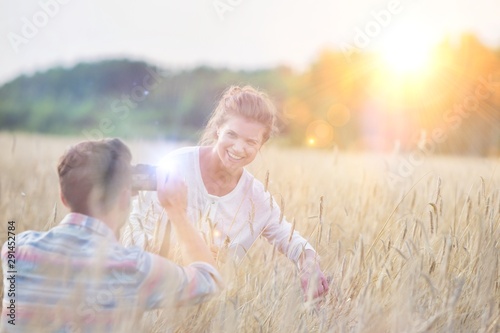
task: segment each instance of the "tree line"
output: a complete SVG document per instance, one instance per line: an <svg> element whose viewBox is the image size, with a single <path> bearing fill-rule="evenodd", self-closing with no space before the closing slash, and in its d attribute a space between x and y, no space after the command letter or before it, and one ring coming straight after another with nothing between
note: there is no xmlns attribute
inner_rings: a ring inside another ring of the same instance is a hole
<svg viewBox="0 0 500 333"><path fill-rule="evenodd" d="M222 92L230 85L251 85L265 91L271 96L281 114L282 143L330 148L392 150L396 145L401 149L412 149L417 145L443 134L447 138L435 146L438 153L460 153L484 155L498 152L500 145L500 52L487 47L472 35L464 35L457 44L446 40L434 50L432 68L427 74L403 78L390 78L377 60L377 55L368 53L353 53L348 61L339 50L324 50L306 71L298 72L284 66L268 69L240 71L223 68L198 67L186 70L172 70L144 62L121 59L79 64L71 68L56 67L30 76L22 75L0 87L0 129L93 137L101 135L151 139L182 139L195 140Z"/></svg>

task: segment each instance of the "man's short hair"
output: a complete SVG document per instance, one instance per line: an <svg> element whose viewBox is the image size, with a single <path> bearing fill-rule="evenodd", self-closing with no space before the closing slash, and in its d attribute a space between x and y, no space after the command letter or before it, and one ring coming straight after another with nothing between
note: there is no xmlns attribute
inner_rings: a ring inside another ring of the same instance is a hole
<svg viewBox="0 0 500 333"><path fill-rule="evenodd" d="M71 211L88 215L98 213L106 213L112 208L124 187L130 185L130 171L131 153L127 146L119 139L114 138L95 141L84 141L73 146L59 159L58 170L61 192Z"/></svg>

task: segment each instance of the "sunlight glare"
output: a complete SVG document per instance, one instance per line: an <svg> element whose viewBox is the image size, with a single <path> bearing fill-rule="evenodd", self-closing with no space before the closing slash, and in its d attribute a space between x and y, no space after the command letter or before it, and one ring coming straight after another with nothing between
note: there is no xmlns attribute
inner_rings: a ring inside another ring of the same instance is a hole
<svg viewBox="0 0 500 333"><path fill-rule="evenodd" d="M422 70L426 70L430 62L430 58L433 46L432 38L420 27L415 25L406 25L390 31L387 35L378 51L381 55L384 62L388 69L394 73L399 75L420 73Z"/></svg>

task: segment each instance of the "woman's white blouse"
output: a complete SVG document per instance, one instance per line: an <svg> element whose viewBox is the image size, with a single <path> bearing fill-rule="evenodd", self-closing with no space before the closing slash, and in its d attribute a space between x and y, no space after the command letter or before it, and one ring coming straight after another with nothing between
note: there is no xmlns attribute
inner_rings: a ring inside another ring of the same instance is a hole
<svg viewBox="0 0 500 333"><path fill-rule="evenodd" d="M245 169L236 187L229 193L223 196L216 196L208 194L202 179L199 160L199 146L183 148L173 151L164 158L159 165L165 165L179 176L183 177L188 189L188 217L199 229L203 234L208 242L221 248L226 247L238 257L244 256L257 238L261 235L274 245L291 260L296 263L304 249L314 249L296 230L291 235L292 227L281 215L280 209L269 193L265 191L263 184ZM142 192L133 200L129 223L124 227L122 239L125 245L134 244L153 251L158 250L164 234L168 219L166 212L159 204L156 192Z"/></svg>

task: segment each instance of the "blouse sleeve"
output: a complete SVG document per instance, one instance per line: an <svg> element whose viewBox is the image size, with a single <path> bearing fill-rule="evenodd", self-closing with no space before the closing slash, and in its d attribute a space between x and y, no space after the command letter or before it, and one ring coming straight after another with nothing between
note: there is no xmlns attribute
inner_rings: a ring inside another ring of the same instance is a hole
<svg viewBox="0 0 500 333"><path fill-rule="evenodd" d="M263 205L262 209L267 209L269 212L267 222L262 234L267 240L275 246L291 260L295 263L297 263L300 256L305 250L310 250L315 251L311 244L305 239L295 230L292 231L292 225L287 221L285 217L281 217L281 212L280 208L274 199L272 199L272 209L270 206L271 194L262 191L262 196L268 198L261 204Z"/></svg>

